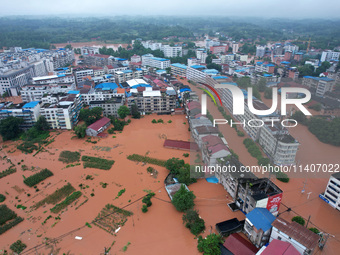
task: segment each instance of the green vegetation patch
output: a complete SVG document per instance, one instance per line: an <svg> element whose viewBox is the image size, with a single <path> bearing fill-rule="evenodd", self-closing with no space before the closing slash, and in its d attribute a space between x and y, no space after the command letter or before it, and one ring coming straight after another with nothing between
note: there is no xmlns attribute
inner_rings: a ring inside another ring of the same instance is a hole
<svg viewBox="0 0 340 255"><path fill-rule="evenodd" d="M52 176L53 176L53 174L50 170L46 169L44 169L38 173L35 174L25 179L24 182L27 186L32 187L49 177Z"/></svg>
<svg viewBox="0 0 340 255"><path fill-rule="evenodd" d="M0 179L5 177L16 172L16 168L14 166L10 166L9 168L1 172L0 173Z"/></svg>
<svg viewBox="0 0 340 255"><path fill-rule="evenodd" d="M23 218L19 217L17 217L16 213L10 209L5 205L0 205L0 235L18 224L22 221L23 221Z"/></svg>
<svg viewBox="0 0 340 255"><path fill-rule="evenodd" d="M69 183L62 187L63 188L58 189L55 191L53 193L42 200L36 203L33 207L33 208L38 209L38 208L46 203L49 204L53 204L53 205L57 203L63 199L68 196L73 192L75 191L75 188Z"/></svg>
<svg viewBox="0 0 340 255"><path fill-rule="evenodd" d="M160 166L165 166L166 161L154 158L149 158L151 157L144 156L137 154L131 154L133 155L128 155L127 158L128 159L132 161L134 161L148 163Z"/></svg>
<svg viewBox="0 0 340 255"><path fill-rule="evenodd" d="M0 203L5 201L6 197L2 194L0 194Z"/></svg>
<svg viewBox="0 0 340 255"><path fill-rule="evenodd" d="M78 152L66 151L62 151L59 156L59 161L62 161L64 163L68 163L66 164L77 162L80 160L80 153Z"/></svg>
<svg viewBox="0 0 340 255"><path fill-rule="evenodd" d="M11 250L16 253L19 254L28 246L25 244L20 240L19 240L15 242L10 246L10 248Z"/></svg>
<svg viewBox="0 0 340 255"><path fill-rule="evenodd" d="M64 200L60 203L55 205L54 207L49 210L54 213L58 213L69 205L80 197L83 194L79 191L75 191Z"/></svg>
<svg viewBox="0 0 340 255"><path fill-rule="evenodd" d="M101 211L92 223L97 226L111 234L114 234L116 229L124 225L127 220L127 218L133 214L132 212L122 209L111 204L107 204Z"/></svg>
<svg viewBox="0 0 340 255"><path fill-rule="evenodd" d="M82 156L82 161L84 161L84 168L95 168L105 170L110 170L115 161L113 160L109 160L95 157L87 156Z"/></svg>

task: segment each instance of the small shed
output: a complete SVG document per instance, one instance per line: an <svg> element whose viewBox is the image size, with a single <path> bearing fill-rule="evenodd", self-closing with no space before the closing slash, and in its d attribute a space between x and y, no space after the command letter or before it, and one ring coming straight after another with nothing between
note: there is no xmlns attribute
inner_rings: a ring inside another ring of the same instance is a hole
<svg viewBox="0 0 340 255"><path fill-rule="evenodd" d="M107 128L109 127L111 123L109 118L105 117L103 117L87 127L86 131L86 135L91 136L97 136L101 133Z"/></svg>

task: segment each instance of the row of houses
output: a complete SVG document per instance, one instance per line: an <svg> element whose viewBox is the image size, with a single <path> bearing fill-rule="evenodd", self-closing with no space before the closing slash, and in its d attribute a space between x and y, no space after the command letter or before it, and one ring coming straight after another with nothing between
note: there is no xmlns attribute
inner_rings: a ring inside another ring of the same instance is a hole
<svg viewBox="0 0 340 255"><path fill-rule="evenodd" d="M208 166L218 165L221 167L226 166L235 167L236 171L216 171L215 176L230 195L233 202L227 205L234 211L239 209L247 215L245 221L240 222L236 219L232 219L215 225L217 230L221 234L231 234L221 246L221 254L272 254L271 251L280 247L285 247L292 252L288 254L311 254L318 243L319 236L308 229L294 222L288 222L281 218L276 216L278 215L283 193L281 189L268 178L259 178L252 173L241 171L242 163L232 156L228 147L227 141L222 137L217 128L213 126L210 120L201 114L201 106L194 92L189 91L184 93L183 98L192 136L202 155L203 165ZM241 237L233 233L242 231L248 237L252 244L248 243ZM231 245L231 240L239 246Z"/></svg>

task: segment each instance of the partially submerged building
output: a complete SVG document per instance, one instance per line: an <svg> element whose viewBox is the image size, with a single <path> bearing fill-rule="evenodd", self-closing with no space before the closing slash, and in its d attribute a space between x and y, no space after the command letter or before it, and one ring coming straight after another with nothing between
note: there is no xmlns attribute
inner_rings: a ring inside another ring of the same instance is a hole
<svg viewBox="0 0 340 255"><path fill-rule="evenodd" d="M91 136L100 136L101 133L110 126L111 123L109 118L105 117L103 117L87 127L86 131L86 135Z"/></svg>

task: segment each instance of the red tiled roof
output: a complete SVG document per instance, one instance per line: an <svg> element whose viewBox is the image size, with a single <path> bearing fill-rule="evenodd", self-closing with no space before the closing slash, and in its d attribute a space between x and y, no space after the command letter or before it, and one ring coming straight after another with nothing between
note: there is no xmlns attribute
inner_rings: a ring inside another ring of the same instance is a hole
<svg viewBox="0 0 340 255"><path fill-rule="evenodd" d="M165 147L172 148L187 150L198 150L198 145L196 143L188 142L189 141L172 140L166 139L163 146Z"/></svg>
<svg viewBox="0 0 340 255"><path fill-rule="evenodd" d="M300 255L300 254L295 247L291 244L287 242L282 241L275 239L273 239L267 247L261 254L264 255Z"/></svg>
<svg viewBox="0 0 340 255"><path fill-rule="evenodd" d="M199 108L200 109L201 108L201 104L199 102L195 101L192 101L187 104L189 110L196 109L194 108Z"/></svg>
<svg viewBox="0 0 340 255"><path fill-rule="evenodd" d="M225 247L231 252L235 255L254 255L257 253L258 249L252 244L243 238L238 234L237 233L233 233L226 239L223 245Z"/></svg>
<svg viewBox="0 0 340 255"><path fill-rule="evenodd" d="M97 131L104 126L109 122L110 122L110 119L106 117L104 117L100 119L87 127L90 128L96 131Z"/></svg>
<svg viewBox="0 0 340 255"><path fill-rule="evenodd" d="M227 146L223 144L218 144L214 145L207 148L211 151L211 154L213 154L222 150L224 150L229 151Z"/></svg>
<svg viewBox="0 0 340 255"><path fill-rule="evenodd" d="M206 142L209 146L213 146L217 144L224 144L221 138L217 136L212 135L209 135L202 137L202 140L205 144Z"/></svg>
<svg viewBox="0 0 340 255"><path fill-rule="evenodd" d="M307 248L311 250L313 250L316 246L320 237L316 234L308 229L295 222L288 222L285 220L281 218L277 218L272 224L272 226L276 228L280 231L284 233Z"/></svg>

